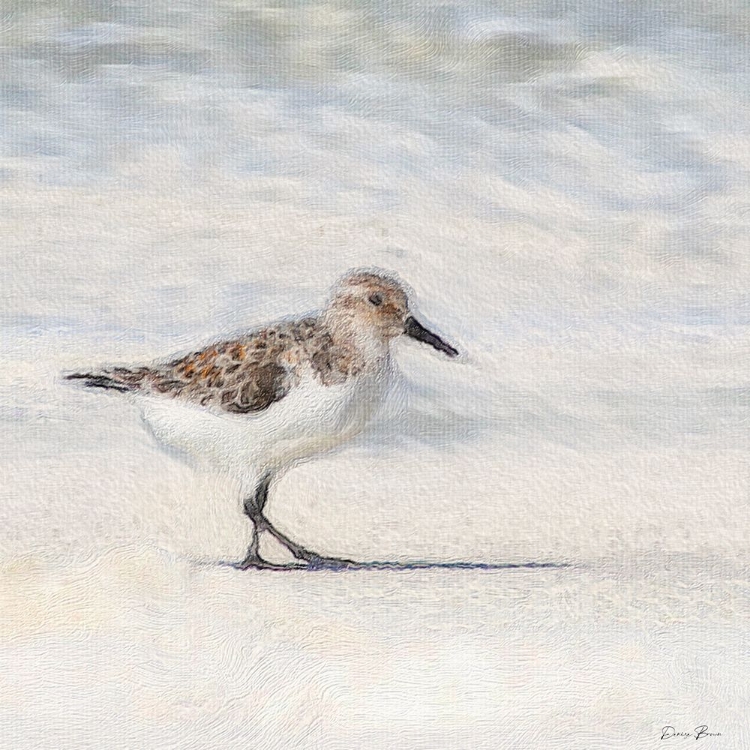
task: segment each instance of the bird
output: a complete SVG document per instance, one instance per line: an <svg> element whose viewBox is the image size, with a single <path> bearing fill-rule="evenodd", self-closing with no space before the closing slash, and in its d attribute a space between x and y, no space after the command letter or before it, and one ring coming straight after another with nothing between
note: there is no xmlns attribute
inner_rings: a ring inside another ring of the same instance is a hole
<svg viewBox="0 0 750 750"><path fill-rule="evenodd" d="M260 553L260 534L268 533L292 554L296 568L346 567L358 564L348 559L323 556L295 542L271 523L265 512L271 484L297 464L334 450L362 432L375 416L395 383L391 344L402 335L428 345L449 358L458 357L458 350L418 320L412 311L407 287L392 272L354 269L337 281L320 313L263 326L178 357L138 366L114 366L64 374L64 378L90 389L100 389L127 396L139 406L146 425L161 444L190 453L239 480L243 510L252 523L252 537L244 559L232 565L240 570L290 567L265 560Z"/></svg>

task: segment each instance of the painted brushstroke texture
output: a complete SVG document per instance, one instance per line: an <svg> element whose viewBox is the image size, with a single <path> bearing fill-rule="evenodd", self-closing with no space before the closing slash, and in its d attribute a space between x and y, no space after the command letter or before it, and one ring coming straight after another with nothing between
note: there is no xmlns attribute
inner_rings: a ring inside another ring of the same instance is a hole
<svg viewBox="0 0 750 750"><path fill-rule="evenodd" d="M722 731L721 748L747 748L750 440L750 119L749 12L742 2L402 2L279 3L68 0L32 3L8 0L0 8L0 198L1 253L0 372L0 744L16 749L57 748L530 748L655 747L664 725ZM315 549L362 559L569 563L558 568L367 570L338 574L245 575L212 564L241 555L249 539L233 486L157 449L125 402L66 390L57 375L94 362L143 362L322 305L320 293L347 268L390 267L417 287L419 308L463 344L468 360L457 367L405 345L398 354L407 393L353 450L298 469L280 482L268 515Z"/></svg>

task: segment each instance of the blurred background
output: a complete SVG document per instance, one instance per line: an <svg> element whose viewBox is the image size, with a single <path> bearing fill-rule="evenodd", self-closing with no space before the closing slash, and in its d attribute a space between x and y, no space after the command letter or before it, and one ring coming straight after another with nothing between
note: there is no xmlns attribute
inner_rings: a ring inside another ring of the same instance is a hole
<svg viewBox="0 0 750 750"><path fill-rule="evenodd" d="M0 8L0 333L4 367L0 368L0 552L5 602L9 747L204 747L251 740L259 747L506 747L652 746L661 725L715 723L726 747L746 747L747 663L736 659L747 627L750 365L750 16L743 2L555 2L330 2L5 0ZM283 530L318 551L359 558L571 563L571 570L519 572L512 581L422 572L423 578L254 579L193 563L241 558L250 534L233 487L158 450L125 400L73 390L57 382L61 370L163 357L279 317L316 309L339 274L359 265L390 269L412 285L420 314L466 354L459 364L405 342L398 350L406 399L353 448L289 473L277 487L268 513ZM216 671L202 699L190 666L201 652ZM39 725L27 697L40 695L60 712ZM146 685L151 708L123 708L123 696ZM81 705L59 690L62 678L80 686ZM276 719L267 680L287 697ZM734 671L720 690L714 679L730 660ZM416 676L429 664L447 683ZM115 671L102 683L94 675L106 663ZM376 672L395 658L404 672ZM407 640L383 642L385 630Z"/></svg>

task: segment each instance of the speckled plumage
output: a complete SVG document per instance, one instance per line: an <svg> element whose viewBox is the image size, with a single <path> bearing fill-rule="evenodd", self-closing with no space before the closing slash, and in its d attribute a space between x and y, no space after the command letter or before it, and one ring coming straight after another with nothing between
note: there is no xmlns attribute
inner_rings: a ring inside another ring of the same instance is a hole
<svg viewBox="0 0 750 750"><path fill-rule="evenodd" d="M231 340L214 343L190 354L165 362L145 366L104 368L95 373L77 373L67 377L85 381L88 386L166 396L238 414L259 412L284 397L303 377L307 369L325 386L338 384L363 372L368 366L368 354L361 345L362 332L350 322L358 319L356 299L340 293L334 296L325 312L319 315L272 324ZM375 274L360 273L347 276L347 283L367 287L371 293L391 296L395 300L381 309L403 316L407 309L406 295L399 285L389 278ZM381 344L393 337L383 334Z"/></svg>
<svg viewBox="0 0 750 750"><path fill-rule="evenodd" d="M331 332L315 317L307 317L297 321L280 323L262 328L235 339L216 343L188 355L160 364L132 368L120 367L104 369L101 374L125 389L166 396L238 414L259 412L284 397L302 377L302 370L309 367L322 385L332 385L360 373L364 368L363 358L352 345L334 342Z"/></svg>

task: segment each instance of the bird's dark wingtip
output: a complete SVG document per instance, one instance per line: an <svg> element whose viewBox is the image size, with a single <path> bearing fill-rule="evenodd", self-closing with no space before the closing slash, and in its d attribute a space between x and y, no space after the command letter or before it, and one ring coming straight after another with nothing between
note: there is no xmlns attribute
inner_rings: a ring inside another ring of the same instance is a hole
<svg viewBox="0 0 750 750"><path fill-rule="evenodd" d="M89 388L98 388L117 391L123 393L133 390L126 385L113 379L109 376L101 374L85 373L75 373L63 374L63 380L74 381L82 381L83 386Z"/></svg>

